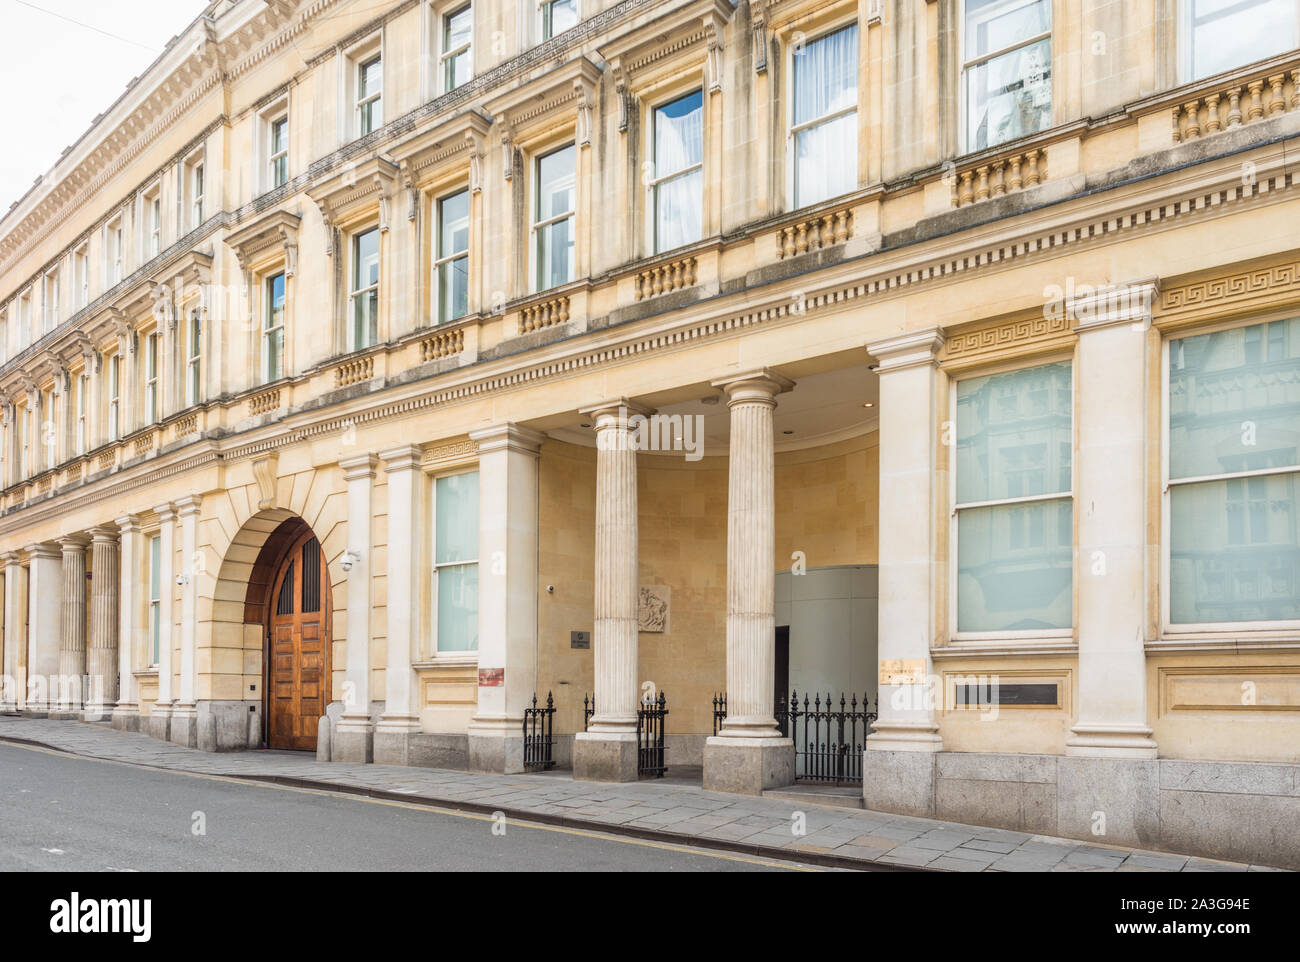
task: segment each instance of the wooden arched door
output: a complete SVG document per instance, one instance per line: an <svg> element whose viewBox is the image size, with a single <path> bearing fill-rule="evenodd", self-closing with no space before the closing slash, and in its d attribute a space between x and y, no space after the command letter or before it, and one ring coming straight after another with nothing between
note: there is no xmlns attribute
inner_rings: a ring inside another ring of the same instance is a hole
<svg viewBox="0 0 1300 962"><path fill-rule="evenodd" d="M279 565L270 596L268 618L267 746L273 749L315 750L318 724L330 697L330 603L327 570L318 540L309 530L295 540Z"/></svg>

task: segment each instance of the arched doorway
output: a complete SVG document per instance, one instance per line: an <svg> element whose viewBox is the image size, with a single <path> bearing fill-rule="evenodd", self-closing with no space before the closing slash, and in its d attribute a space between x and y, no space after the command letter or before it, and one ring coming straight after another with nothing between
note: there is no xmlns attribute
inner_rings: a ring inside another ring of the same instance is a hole
<svg viewBox="0 0 1300 962"><path fill-rule="evenodd" d="M332 609L329 580L321 546L313 530L300 518L290 518L281 523L266 541L250 579L250 595L261 586L265 600L258 613L264 630L264 710L266 747L274 749L316 750L318 723L330 700L330 625Z"/></svg>

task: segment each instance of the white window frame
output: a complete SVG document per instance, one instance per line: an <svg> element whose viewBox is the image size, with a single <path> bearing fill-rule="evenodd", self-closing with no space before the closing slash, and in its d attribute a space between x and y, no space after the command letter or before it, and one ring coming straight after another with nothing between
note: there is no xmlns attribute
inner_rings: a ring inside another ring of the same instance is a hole
<svg viewBox="0 0 1300 962"><path fill-rule="evenodd" d="M463 186L433 198L434 226L433 250L435 255L432 262L433 275L432 280L434 303L434 324L444 324L461 318L443 317L442 290L442 268L463 259L466 263L467 277L470 252L469 236L466 240L466 247L463 251L444 254L442 250L443 229L443 202L460 194L466 194L469 217L472 222L472 195L468 186ZM469 310L467 305L466 314L460 317L468 316Z"/></svg>
<svg viewBox="0 0 1300 962"><path fill-rule="evenodd" d="M159 391L161 363L160 348L160 333L154 329L145 338L144 416L146 425L159 423L161 412Z"/></svg>
<svg viewBox="0 0 1300 962"><path fill-rule="evenodd" d="M90 297L90 260L88 243L83 243L76 248L72 255L72 283L75 309L84 309L88 305Z"/></svg>
<svg viewBox="0 0 1300 962"><path fill-rule="evenodd" d="M557 287L572 282L577 276L578 239L576 229L576 212L580 204L580 155L575 141L570 141L533 155L531 164L529 208L530 233L529 238L529 288L532 293L539 293L553 288L541 286L539 274L541 263L539 256L539 232L563 220L572 220L574 243L571 276ZM566 212L540 220L536 220L541 187L540 166L543 159L570 147L574 148L574 205Z"/></svg>
<svg viewBox="0 0 1300 962"><path fill-rule="evenodd" d="M150 667L156 667L160 664L161 631L161 593L167 589L160 576L161 562L161 536L156 534L149 539L149 570L146 584L149 590L149 601ZM153 591L153 584L156 579L159 586L157 596ZM156 562L158 571L154 567Z"/></svg>
<svg viewBox="0 0 1300 962"><path fill-rule="evenodd" d="M379 342L378 317L380 300L379 295L383 273L382 234L377 224L359 228L348 236L347 282L348 288L346 323L346 341L349 353L374 347ZM372 232L376 234L376 251L379 266L375 282L362 287L354 287L358 280L360 238ZM375 339L372 343L364 344L358 343L356 328L356 309L357 299L371 293L375 293Z"/></svg>
<svg viewBox="0 0 1300 962"><path fill-rule="evenodd" d="M480 648L478 638L474 649L459 651L442 651L439 646L438 627L438 589L439 575L442 569L472 565L478 568L480 564L481 544L474 560L437 563L437 483L438 479L479 472L479 465L474 463L445 470L429 476L429 557L432 574L430 581L430 632L432 636L431 656L436 660L452 660L477 659ZM482 505L480 496L479 503L479 513L481 518Z"/></svg>
<svg viewBox="0 0 1300 962"><path fill-rule="evenodd" d="M75 403L74 444L74 455L80 456L86 453L88 440L86 402L87 404L89 375L83 370L76 378Z"/></svg>
<svg viewBox="0 0 1300 962"><path fill-rule="evenodd" d="M1178 73L1181 83L1190 83L1213 76L1215 74L1206 74L1199 78L1194 74L1194 37L1191 0L1177 4ZM1296 26L1286 49L1290 50L1300 46L1300 11L1297 11ZM1245 67L1252 63L1282 55L1286 51L1279 51L1274 53L1244 61L1235 67ZM1230 30L1232 22L1230 17L1220 16ZM1250 0L1237 0L1239 5ZM1243 10L1238 13L1248 13L1251 11ZM1258 0L1261 6L1264 0Z"/></svg>
<svg viewBox="0 0 1300 962"><path fill-rule="evenodd" d="M185 340L186 344L186 368L185 377L186 407L194 406L202 401L202 311L196 305L186 312Z"/></svg>
<svg viewBox="0 0 1300 962"><path fill-rule="evenodd" d="M537 0L537 35L540 42L546 42L566 31L562 31L558 33L547 31L547 12L558 2L565 2L565 0ZM581 0L572 0L575 13L575 26L581 23L582 18L581 5Z"/></svg>
<svg viewBox="0 0 1300 962"><path fill-rule="evenodd" d="M206 198L206 176L205 157L201 155L191 162L188 173L188 183L190 226L191 230L195 229L203 223L204 217L204 206Z"/></svg>
<svg viewBox="0 0 1300 962"><path fill-rule="evenodd" d="M693 86L683 92L669 95L648 107L646 129L647 154L654 176L646 183L647 197L647 245L652 254L657 255L677 248L661 247L657 234L659 187L672 181L685 178L697 171L704 172L708 138L707 124L705 120L708 98L704 88ZM695 94L699 94L702 126L701 161L691 164L669 174L661 175L657 164L656 115L659 110ZM699 200L701 220L701 237L687 241L684 247L702 240L705 218L705 180L702 175Z"/></svg>
<svg viewBox="0 0 1300 962"><path fill-rule="evenodd" d="M1056 23L1056 13L1054 0L1049 0L1049 29L1029 38L967 60L966 13L967 0L960 0L958 13L957 28L959 50L958 63L958 84L957 89L960 145L959 155L999 149L1015 141L1011 140L976 150L970 147L971 141L969 127L971 120L968 111L968 79L970 69L1015 50L1030 46L1046 38L1049 42L1049 57L1051 110L1053 115L1049 117L1043 130L1051 128L1057 103L1056 76L1052 39ZM1033 0L1019 0L1025 6Z"/></svg>
<svg viewBox="0 0 1300 962"><path fill-rule="evenodd" d="M1077 365L1072 354L1051 354L963 372L951 377L949 385L949 419L953 432L948 483L949 527L949 558L948 638L955 645L965 642L978 643L1003 640L1028 644L1035 642L1057 642L1074 638L1078 620L1077 590L1078 580L1077 536L1077 482L1078 458L1073 454L1077 435ZM957 458L957 386L960 381L1048 366L1057 363L1069 363L1071 370L1070 438L1072 447L1070 489L1064 492L962 503L957 502L958 463ZM958 540L959 514L962 510L1051 501L1069 501L1071 505L1073 550L1071 626L1062 628L986 631L958 631L959 544Z"/></svg>
<svg viewBox="0 0 1300 962"><path fill-rule="evenodd" d="M458 5L439 16L439 28L438 32L440 89L445 93L456 88L450 81L449 69L460 55L469 55L469 79L474 78L473 43L474 15L473 2ZM467 10L470 12L470 40L455 48L447 48L451 18Z"/></svg>
<svg viewBox="0 0 1300 962"><path fill-rule="evenodd" d="M382 49L372 51L356 59L354 69L354 114L357 136L365 136L383 126L384 60ZM367 67L377 62L379 66L379 83L377 91L362 93L362 85ZM370 127L364 130L364 121L367 107L371 108ZM373 115L376 109L376 104L378 113L377 123Z"/></svg>
<svg viewBox="0 0 1300 962"><path fill-rule="evenodd" d="M104 226L104 238L105 289L111 288L122 281L124 276L124 247L123 224L122 216L120 214Z"/></svg>
<svg viewBox="0 0 1300 962"><path fill-rule="evenodd" d="M289 176L289 149L290 139L289 116L286 110L275 114L267 119L267 189L272 190L288 182ZM275 132L277 127L283 123L284 135L283 147L279 150L275 150ZM282 165L283 179L278 177Z"/></svg>
<svg viewBox="0 0 1300 962"><path fill-rule="evenodd" d="M24 403L18 408L18 415L15 419L15 426L18 433L15 442L17 476L19 480L26 479L29 475L30 460L27 447L31 434L31 423L32 413L30 404Z"/></svg>
<svg viewBox="0 0 1300 962"><path fill-rule="evenodd" d="M288 276L285 270L277 270L266 274L262 281L262 319L260 343L262 383L269 384L286 376L285 351L287 344L286 324L285 319L288 312ZM278 324L271 324L274 315L274 300L272 294L272 284L277 277L283 278L285 304ZM272 336L277 334L281 335L281 343L278 355L278 368L273 377L269 366L271 357L269 347Z"/></svg>
<svg viewBox="0 0 1300 962"><path fill-rule="evenodd" d="M108 440L117 441L122 435L121 410L120 397L122 366L120 353L115 353L108 359L108 377L109 381L108 400Z"/></svg>
<svg viewBox="0 0 1300 962"><path fill-rule="evenodd" d="M18 297L18 323L19 349L21 350L33 343L35 339L32 324L32 288L28 288Z"/></svg>
<svg viewBox="0 0 1300 962"><path fill-rule="evenodd" d="M855 80L856 97L854 105L799 124L795 123L796 76L795 61L797 54L793 44L786 44L785 63L788 95L785 99L786 153L787 160L786 179L786 188L792 210L798 209L797 138L800 133L832 122L850 114L857 115L860 109L862 94L862 79L860 65ZM805 47L851 26L857 26L857 44L859 64L865 33L856 13L834 21L803 42ZM860 187L858 171L861 159L855 149L854 190ZM804 206L815 206L833 200L831 196Z"/></svg>
<svg viewBox="0 0 1300 962"><path fill-rule="evenodd" d="M1161 357L1161 501L1160 612L1161 641L1184 641L1190 636L1293 640L1300 627L1300 619L1290 620L1188 623L1171 622L1171 594L1170 587L1172 522L1171 513L1173 487L1204 482L1300 473L1300 466L1261 469L1176 479L1170 479L1169 394L1170 384L1169 369L1171 341L1293 318L1297 312L1290 310L1262 316L1234 320L1176 333L1163 338Z"/></svg>
<svg viewBox="0 0 1300 962"><path fill-rule="evenodd" d="M161 181L157 181L140 194L140 246L141 262L145 263L162 252L162 202Z"/></svg>
<svg viewBox="0 0 1300 962"><path fill-rule="evenodd" d="M46 273L43 278L42 289L42 335L55 329L60 322L59 275L59 270L56 266Z"/></svg>

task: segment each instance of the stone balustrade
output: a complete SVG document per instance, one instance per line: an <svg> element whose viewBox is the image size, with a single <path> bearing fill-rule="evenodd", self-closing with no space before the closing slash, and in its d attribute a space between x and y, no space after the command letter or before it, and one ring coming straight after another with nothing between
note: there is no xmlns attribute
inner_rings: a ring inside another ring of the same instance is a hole
<svg viewBox="0 0 1300 962"><path fill-rule="evenodd" d="M447 331L439 331L422 339L419 345L421 363L461 353L464 349L464 329L459 329Z"/></svg>
<svg viewBox="0 0 1300 962"><path fill-rule="evenodd" d="M339 365L335 370L336 376L336 386L343 387L369 380L374 376L374 356L366 356L348 360Z"/></svg>
<svg viewBox="0 0 1300 962"><path fill-rule="evenodd" d="M1035 148L990 159L957 172L952 185L952 203L954 207L961 207L1038 185L1047 180L1047 154L1044 148Z"/></svg>
<svg viewBox="0 0 1300 962"><path fill-rule="evenodd" d="M524 306L520 309L519 326L520 333L526 333L565 323L569 320L570 301L568 295L560 295L555 297L539 300Z"/></svg>
<svg viewBox="0 0 1300 962"><path fill-rule="evenodd" d="M274 410L280 406L280 388L276 388L251 396L248 401L249 414L255 416L263 414Z"/></svg>
<svg viewBox="0 0 1300 962"><path fill-rule="evenodd" d="M642 300L694 286L698 279L698 262L697 257L692 256L660 263L639 272L635 279L636 300Z"/></svg>
<svg viewBox="0 0 1300 962"><path fill-rule="evenodd" d="M776 239L778 258L783 259L822 249L847 241L853 231L852 208L846 208L825 212L778 228Z"/></svg>
<svg viewBox="0 0 1300 962"><path fill-rule="evenodd" d="M1281 70L1191 97L1172 108L1172 140L1178 144L1227 129L1300 109L1300 67Z"/></svg>
<svg viewBox="0 0 1300 962"><path fill-rule="evenodd" d="M198 431L198 416L197 412L193 412L177 419L172 426L174 437L178 438Z"/></svg>

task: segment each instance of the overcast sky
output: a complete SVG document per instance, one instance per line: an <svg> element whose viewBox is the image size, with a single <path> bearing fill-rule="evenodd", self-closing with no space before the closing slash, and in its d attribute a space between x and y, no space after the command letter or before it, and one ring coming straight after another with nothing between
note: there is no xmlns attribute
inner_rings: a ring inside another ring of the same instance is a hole
<svg viewBox="0 0 1300 962"><path fill-rule="evenodd" d="M0 90L4 91L4 135L0 139L0 215L31 187L36 178L51 169L61 153L85 132L95 115L106 110L123 92L128 82L146 69L161 52L168 40L182 31L203 10L206 0L0 0Z"/></svg>

